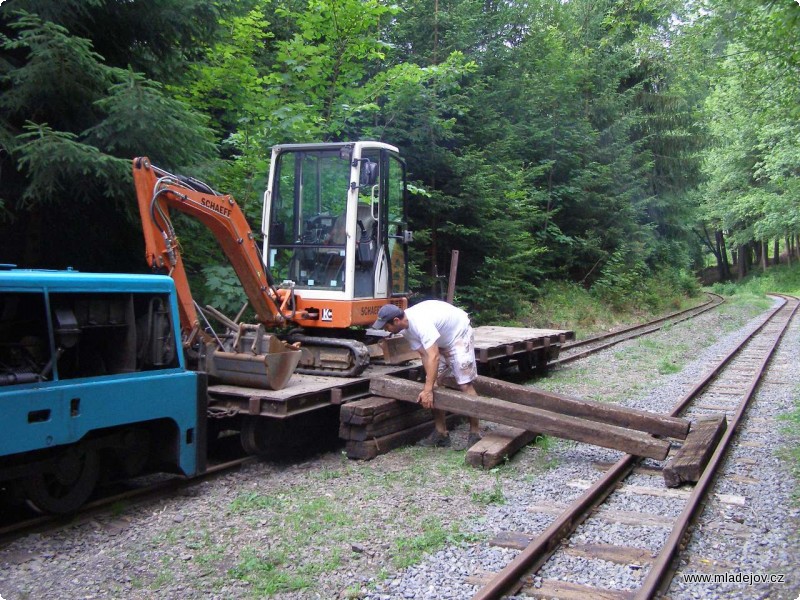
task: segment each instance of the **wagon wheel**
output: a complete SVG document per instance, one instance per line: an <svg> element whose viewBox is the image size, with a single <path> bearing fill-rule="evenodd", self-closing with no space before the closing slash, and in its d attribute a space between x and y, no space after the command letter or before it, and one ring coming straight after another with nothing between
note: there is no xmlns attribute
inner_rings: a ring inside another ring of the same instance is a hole
<svg viewBox="0 0 800 600"><path fill-rule="evenodd" d="M242 446L246 453L255 455L272 453L281 447L285 441L286 435L286 431L283 421L270 418L247 416L242 419L240 434Z"/></svg>
<svg viewBox="0 0 800 600"><path fill-rule="evenodd" d="M534 359L531 353L520 354L518 358L517 364L520 374L527 377L532 377L534 370Z"/></svg>
<svg viewBox="0 0 800 600"><path fill-rule="evenodd" d="M92 449L80 446L74 446L67 449L64 454L40 471L23 480L23 487L27 502L34 510L45 513L55 513L62 514L75 511L87 500L93 491L99 475L100 465L97 453Z"/></svg>

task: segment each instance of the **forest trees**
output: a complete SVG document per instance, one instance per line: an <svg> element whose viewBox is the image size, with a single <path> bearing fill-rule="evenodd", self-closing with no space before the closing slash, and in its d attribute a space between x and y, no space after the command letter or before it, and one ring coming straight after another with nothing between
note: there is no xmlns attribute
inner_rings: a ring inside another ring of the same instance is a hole
<svg viewBox="0 0 800 600"><path fill-rule="evenodd" d="M705 105L708 134L703 170L707 180L702 188L702 214L708 229L716 232L717 244L723 242L723 230L736 251L739 278L745 274L753 255L765 264L771 240L777 253L779 239L785 239L788 252L800 230L800 179L800 124L800 39L797 34L800 27L800 5L787 2L758 3L739 1L714 4L715 12L708 14L698 25L707 35L713 32L714 44L722 50ZM724 262L724 255L719 253L718 259Z"/></svg>
<svg viewBox="0 0 800 600"><path fill-rule="evenodd" d="M37 266L127 271L142 269L140 232L134 213L129 158L146 154L166 168L188 171L238 198L257 231L270 146L279 143L376 138L399 146L412 180L413 281L420 296L437 294L453 248L460 251L458 299L487 320L514 316L547 278L576 280L616 303L658 301L641 290L640 278L664 272L671 281L700 266L698 230L742 248L797 233L798 108L798 4L744 0L698 3L675 0L537 0L525 4L466 0L128 0L7 0L0 8L0 195L1 261ZM187 222L184 239L188 265L217 296L239 286L197 223Z"/></svg>
<svg viewBox="0 0 800 600"><path fill-rule="evenodd" d="M165 79L185 56L167 39L190 41L216 23L216 16L197 3L169 0L148 2L148 10L133 10L132 3L72 0L57 2L13 0L0 7L0 70L2 86L0 122L0 219L3 241L2 260L30 267L67 267L113 271L141 270L140 233L133 220L131 157L146 153L166 167L198 164L212 156L214 149L204 118L164 92L164 85L151 77Z"/></svg>

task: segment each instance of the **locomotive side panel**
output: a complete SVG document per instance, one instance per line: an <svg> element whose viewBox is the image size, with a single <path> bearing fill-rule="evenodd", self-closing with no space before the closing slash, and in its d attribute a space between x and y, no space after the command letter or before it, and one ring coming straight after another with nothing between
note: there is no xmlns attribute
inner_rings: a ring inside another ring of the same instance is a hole
<svg viewBox="0 0 800 600"><path fill-rule="evenodd" d="M11 482L32 506L46 512L70 512L88 498L101 475L129 476L148 471L178 472L191 477L205 468L205 378L184 368L173 283L168 277L105 275L14 270L0 273L0 481Z"/></svg>

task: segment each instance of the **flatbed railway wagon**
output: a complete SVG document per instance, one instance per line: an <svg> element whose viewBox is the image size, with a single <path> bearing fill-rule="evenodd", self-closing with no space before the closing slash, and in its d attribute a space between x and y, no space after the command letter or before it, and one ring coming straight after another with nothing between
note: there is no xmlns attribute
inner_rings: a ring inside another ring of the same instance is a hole
<svg viewBox="0 0 800 600"><path fill-rule="evenodd" d="M243 383L240 371L223 371L213 362L188 365L180 327L178 300L174 280L164 275L97 274L0 268L0 487L42 512L63 513L73 512L90 497L99 481L128 478L151 472L175 473L191 477L205 472L208 444L222 430L239 432L244 451L257 454L301 448L310 440L336 434L340 406L370 396L370 379L414 369L403 356L384 364L371 364L364 373L353 377L329 377L291 372L298 352L286 347L270 356L290 358L288 366L279 361L277 370L285 375L275 389L250 383L256 362L264 372L264 355L257 354L235 364L249 376ZM548 360L568 332L541 330L500 331L494 327L484 335L480 327L475 341L480 363L491 368L499 361ZM229 354L207 350L216 360ZM269 378L259 371L256 383ZM210 363L216 369L201 370Z"/></svg>
<svg viewBox="0 0 800 600"><path fill-rule="evenodd" d="M205 470L207 397L205 375L186 369L181 348L175 285L169 277L148 275L92 274L69 271L48 271L2 268L0 276L0 486L42 512L64 513L73 511L89 498L99 480L110 473L124 478L155 471L195 475Z"/></svg>

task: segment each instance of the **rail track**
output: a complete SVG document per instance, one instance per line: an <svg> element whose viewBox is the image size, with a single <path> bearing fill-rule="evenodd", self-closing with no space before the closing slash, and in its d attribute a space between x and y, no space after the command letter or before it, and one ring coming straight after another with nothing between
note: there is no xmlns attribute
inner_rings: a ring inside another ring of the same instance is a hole
<svg viewBox="0 0 800 600"><path fill-rule="evenodd" d="M0 525L0 546L33 531L41 532L55 529L92 516L120 502L145 499L173 493L182 487L215 477L257 460L257 456L245 456L238 458L210 465L203 475L192 478L180 476L171 476L147 482L130 489L102 496L82 506L79 511L69 515L45 515L25 516Z"/></svg>
<svg viewBox="0 0 800 600"><path fill-rule="evenodd" d="M711 414L724 414L728 422L727 428L697 483L676 489L667 488L657 479L650 485L635 485L636 477L659 475L664 463L641 467L641 460L631 455L625 455L607 469L596 482L573 481L569 484L584 490L569 506L539 506L531 509L556 514L555 518L541 535L532 536L522 532L507 532L488 542L494 545L521 549L520 553L504 568L483 583L473 600L497 599L510 594L517 594L514 598L652 598L668 585L673 562L695 516L712 491L716 474L770 360L800 304L797 298L783 296L781 304L770 312L764 322L737 347L712 365L691 390L674 405L669 415L695 419ZM589 560L599 559L622 564L637 564L644 574L637 590L606 589L536 576L551 558L563 552L584 557ZM661 528L666 534L659 551L613 544L583 544L569 541L579 527L590 526L596 521L602 526L610 521L644 529ZM609 507L629 505L628 499L636 495L661 496L664 506L658 514L624 512ZM737 504L743 499L718 495L716 502Z"/></svg>
<svg viewBox="0 0 800 600"><path fill-rule="evenodd" d="M117 503L171 493L183 486L232 470L257 458L249 456L214 464L202 476L191 479L178 476L157 479L123 491L112 491L83 506L79 512L69 515L30 515L29 511L23 509L17 516L0 520L0 543L7 542L28 532L36 530L40 531L58 527L97 512ZM706 302L686 310L675 312L649 322L567 343L562 346L562 357L550 363L552 365L564 364L622 342L631 339L657 331L667 325L677 323L697 316L720 305L724 300L721 296L708 292L709 298Z"/></svg>
<svg viewBox="0 0 800 600"><path fill-rule="evenodd" d="M549 367L556 367L584 357L625 341L630 340L658 331L667 325L673 325L698 316L719 306L724 302L724 297L707 291L708 299L699 305L685 310L674 312L654 320L613 331L566 343L562 346L559 358L549 363Z"/></svg>

